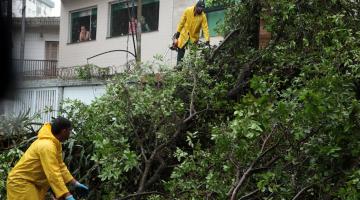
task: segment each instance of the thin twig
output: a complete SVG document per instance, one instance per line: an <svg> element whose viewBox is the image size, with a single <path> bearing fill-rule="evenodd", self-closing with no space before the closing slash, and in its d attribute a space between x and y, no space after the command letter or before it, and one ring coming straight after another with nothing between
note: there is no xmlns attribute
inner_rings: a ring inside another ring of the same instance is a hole
<svg viewBox="0 0 360 200"><path fill-rule="evenodd" d="M144 192L131 194L125 197L119 199L122 200L126 200L136 197L148 195L156 194L164 196L166 196L165 194L160 192L155 191L152 191L148 192Z"/></svg>
<svg viewBox="0 0 360 200"><path fill-rule="evenodd" d="M244 173L243 175L236 185L237 186L233 189L232 194L230 199L233 200L235 200L238 192L240 188L246 179L251 173L253 169L253 168L257 163L260 160L269 152L273 149L279 144L280 140L278 142L266 150L264 151L263 147L261 151L260 150L260 155L255 159ZM268 141L270 138L271 137L266 137L266 138L263 142L262 146L265 146ZM268 134L271 135L272 133Z"/></svg>
<svg viewBox="0 0 360 200"><path fill-rule="evenodd" d="M306 187L301 189L292 199L293 200L295 200L299 198L302 194L304 192L314 186L314 184L312 184Z"/></svg>
<svg viewBox="0 0 360 200"><path fill-rule="evenodd" d="M256 194L258 191L259 193L259 189L257 189L241 197L239 200L244 200L249 198Z"/></svg>

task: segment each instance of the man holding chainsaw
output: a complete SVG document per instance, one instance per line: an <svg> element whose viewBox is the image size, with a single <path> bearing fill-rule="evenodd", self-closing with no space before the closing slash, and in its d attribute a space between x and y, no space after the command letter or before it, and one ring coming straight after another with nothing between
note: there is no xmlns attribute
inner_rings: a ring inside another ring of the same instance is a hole
<svg viewBox="0 0 360 200"><path fill-rule="evenodd" d="M196 44L199 39L200 30L202 29L205 39L206 45L210 45L210 42L208 26L206 15L204 12L205 4L203 0L199 0L196 5L186 8L177 27L177 31L174 35L174 42L173 46L174 46L178 49L177 62L181 62L184 56L185 52L185 47L189 41Z"/></svg>
<svg viewBox="0 0 360 200"><path fill-rule="evenodd" d="M31 145L8 175L7 182L7 200L44 200L48 189L51 188L57 199L75 200L65 185L68 183L72 184L75 188L76 192L82 195L86 195L89 190L87 186L80 183L72 176L63 161L62 156L62 147L61 143L67 140L70 135L72 127L71 122L67 119L59 116L50 123L45 123L39 131L37 138Z"/></svg>

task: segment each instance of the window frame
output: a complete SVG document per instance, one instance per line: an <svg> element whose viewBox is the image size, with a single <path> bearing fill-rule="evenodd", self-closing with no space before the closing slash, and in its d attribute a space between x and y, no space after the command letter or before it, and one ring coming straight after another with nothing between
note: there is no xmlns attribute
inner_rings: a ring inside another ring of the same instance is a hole
<svg viewBox="0 0 360 200"><path fill-rule="evenodd" d="M95 6L91 6L83 8L73 10L69 11L68 20L69 18L68 27L68 37L67 44L78 44L86 42L96 41L96 39L97 38L86 41L78 42L72 42L72 14L74 13L86 11L91 10L95 8L96 8L97 14L96 12L96 17L98 17L98 5L93 5ZM96 36L98 35L97 32L97 27L96 29ZM96 25L97 26L98 20L97 18Z"/></svg>
<svg viewBox="0 0 360 200"><path fill-rule="evenodd" d="M125 3L128 1L126 0L116 0L108 3L108 17L107 32L106 36L107 35L106 39L116 38L121 37L126 37L130 34L118 35L111 36L112 21L112 14L111 9L112 11L112 6L119 3ZM159 31L160 21L160 4L161 0L154 0L154 2L152 3L158 2L159 6L159 9L158 16L159 14L157 28L156 30L152 30L147 32L142 32L142 34L153 33L153 32L157 32ZM137 4L135 1L135 6L137 6ZM130 9L132 6L133 5L130 5ZM130 4L132 3L130 2L129 2Z"/></svg>

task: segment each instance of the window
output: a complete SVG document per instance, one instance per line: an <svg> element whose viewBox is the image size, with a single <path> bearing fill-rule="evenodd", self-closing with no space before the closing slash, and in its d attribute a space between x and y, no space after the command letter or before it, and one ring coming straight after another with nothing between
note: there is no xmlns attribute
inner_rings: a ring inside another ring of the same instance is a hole
<svg viewBox="0 0 360 200"><path fill-rule="evenodd" d="M71 12L71 21L70 30L71 28L70 37L70 41L71 43L87 41L94 40L96 40L97 17L97 8L91 8L89 9L83 10L81 11Z"/></svg>
<svg viewBox="0 0 360 200"><path fill-rule="evenodd" d="M134 8L132 2L127 3L123 2L119 3L114 3L110 5L110 30L109 35L110 37L119 36L130 34L136 32L136 26L137 20L135 19L137 15L137 6L134 2ZM142 13L144 21L142 25L142 32L149 32L158 30L159 16L159 0L143 0L143 4ZM131 23L129 15L134 17Z"/></svg>
<svg viewBox="0 0 360 200"><path fill-rule="evenodd" d="M225 10L221 8L213 8L215 9L210 9L206 12L207 16L208 23L210 36L213 37L222 35L217 30L219 23L220 23L224 21L225 14Z"/></svg>

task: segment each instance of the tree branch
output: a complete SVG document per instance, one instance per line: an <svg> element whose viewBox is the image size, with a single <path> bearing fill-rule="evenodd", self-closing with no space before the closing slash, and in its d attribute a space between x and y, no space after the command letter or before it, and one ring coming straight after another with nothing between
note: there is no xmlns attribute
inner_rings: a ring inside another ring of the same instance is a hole
<svg viewBox="0 0 360 200"><path fill-rule="evenodd" d="M193 79L193 87L190 98L190 108L189 113L190 111L190 116L193 115L194 112L196 112L194 106L194 100L195 92L197 84L196 74L192 71Z"/></svg>
<svg viewBox="0 0 360 200"><path fill-rule="evenodd" d="M148 180L145 185L145 188L149 187L152 184L160 178L160 175L161 173L167 166L164 160L159 155L158 159L160 162L160 164L154 173Z"/></svg>
<svg viewBox="0 0 360 200"><path fill-rule="evenodd" d="M125 197L118 199L121 200L126 200L136 197L148 195L156 194L164 196L166 196L165 194L160 192L155 191L152 191L148 192L143 192L139 193L131 194Z"/></svg>
<svg viewBox="0 0 360 200"><path fill-rule="evenodd" d="M244 173L241 178L236 185L237 186L233 189L230 200L235 200L238 192L240 188L248 176L251 174L254 167L257 163L260 160L269 152L273 149L279 144L280 140L275 144L266 150L264 152L264 148L263 148L267 143L270 138L270 137L272 134L271 132L269 137L268 135L263 142L262 147L260 153L260 154L251 164Z"/></svg>
<svg viewBox="0 0 360 200"><path fill-rule="evenodd" d="M292 199L293 200L295 200L299 198L302 194L304 192L314 186L314 184L312 184L306 187L301 189Z"/></svg>
<svg viewBox="0 0 360 200"><path fill-rule="evenodd" d="M146 156L142 143L140 143L142 157L144 158L145 164L144 170L141 176L141 178L139 184L137 193L141 193L145 191L145 189L157 180L159 179L160 175L161 172L166 168L166 164L159 154L163 149L175 141L181 132L182 133L186 124L187 123L197 115L202 112L206 111L208 108L205 109L199 112L196 112L194 104L195 100L195 95L196 91L197 83L196 73L194 72L192 73L193 81L193 86L192 91L190 97L190 101L189 116L184 119L179 123L178 122L177 128L175 132L168 141L161 144L157 146L156 147L151 153L149 157ZM152 167L156 157L161 163L158 167L152 176L148 179L151 167Z"/></svg>
<svg viewBox="0 0 360 200"><path fill-rule="evenodd" d="M233 36L234 35L239 33L240 29L236 29L236 30L231 31L224 39L219 45L219 46L216 47L212 53L210 57L210 61L213 60L213 59L221 48L223 48L221 47L225 45L223 44L226 44Z"/></svg>
<svg viewBox="0 0 360 200"><path fill-rule="evenodd" d="M251 197L260 191L258 190L260 189L257 189L241 197L239 200L245 200Z"/></svg>
<svg viewBox="0 0 360 200"><path fill-rule="evenodd" d="M233 98L237 96L242 94L241 92L245 86L246 86L251 75L251 70L253 66L261 57L259 54L258 56L257 56L248 62L244 64L240 71L239 75L238 73L237 81L234 87L227 93L228 98Z"/></svg>

